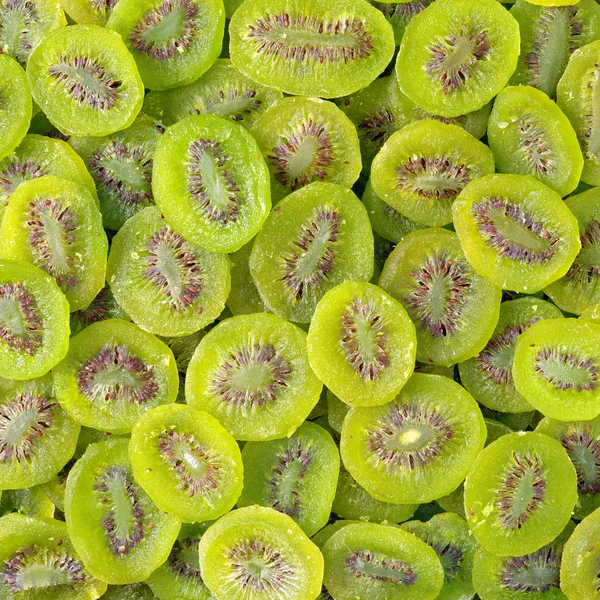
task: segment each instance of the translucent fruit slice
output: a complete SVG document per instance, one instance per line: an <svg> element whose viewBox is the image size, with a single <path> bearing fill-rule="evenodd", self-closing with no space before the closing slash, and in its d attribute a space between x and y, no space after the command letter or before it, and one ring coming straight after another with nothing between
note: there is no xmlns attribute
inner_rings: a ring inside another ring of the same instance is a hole
<svg viewBox="0 0 600 600"><path fill-rule="evenodd" d="M229 255L231 263L231 289L227 301L227 306L234 315L261 312L269 312L259 294L254 281L250 273L249 262L253 244L252 240L239 250Z"/></svg>
<svg viewBox="0 0 600 600"><path fill-rule="evenodd" d="M74 336L93 323L109 319L122 319L126 321L131 320L125 312L118 304L113 296L107 283L95 297L87 308L72 312L70 317L71 335Z"/></svg>
<svg viewBox="0 0 600 600"><path fill-rule="evenodd" d="M103 26L105 25L114 7L120 0L61 0L60 4L71 19L77 23L82 24L93 24Z"/></svg>

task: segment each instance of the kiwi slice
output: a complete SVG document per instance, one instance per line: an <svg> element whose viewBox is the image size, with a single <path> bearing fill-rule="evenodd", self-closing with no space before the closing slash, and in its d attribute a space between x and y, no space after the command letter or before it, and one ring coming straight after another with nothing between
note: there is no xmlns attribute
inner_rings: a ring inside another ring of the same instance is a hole
<svg viewBox="0 0 600 600"><path fill-rule="evenodd" d="M134 425L129 446L129 454L135 479L146 492L158 508L182 521L195 522L218 518L233 508L242 490L243 478L242 458L237 444L233 438L219 422L208 414L188 406L171 404L157 407L147 413Z"/></svg>
<svg viewBox="0 0 600 600"><path fill-rule="evenodd" d="M190 242L213 252L234 252L253 238L266 218L271 205L268 168L253 137L240 125L213 115L191 115L168 128L157 144L154 160L152 187L156 203L169 223Z"/></svg>
<svg viewBox="0 0 600 600"><path fill-rule="evenodd" d="M495 100L488 124L488 142L495 156L497 172L532 175L563 197L571 193L578 185L583 166L583 159L575 131L567 118L557 105L544 93L532 87L526 86L504 88Z"/></svg>
<svg viewBox="0 0 600 600"><path fill-rule="evenodd" d="M329 390L325 387L326 391L327 413L328 422L330 426L337 434L342 434L341 433L343 422L350 408L350 406L341 400ZM339 435L338 435L336 440L339 444Z"/></svg>
<svg viewBox="0 0 600 600"><path fill-rule="evenodd" d="M60 0L60 4L71 19L77 23L82 24L91 24L103 26L105 25L114 7L120 0Z"/></svg>
<svg viewBox="0 0 600 600"><path fill-rule="evenodd" d="M82 136L103 136L128 127L140 111L143 100L144 89L134 61L117 33L94 25L76 25L63 28L48 34L34 50L27 63L27 74L34 99L52 123L63 133Z"/></svg>
<svg viewBox="0 0 600 600"><path fill-rule="evenodd" d="M403 305L416 328L417 344L417 360L427 364L433 363L444 366L452 365L477 355L485 346L497 324L502 292L492 283L475 272L465 257L456 234L444 229L422 229L409 234L401 240L386 261L379 282L380 287Z"/></svg>
<svg viewBox="0 0 600 600"><path fill-rule="evenodd" d="M70 317L71 335L75 335L79 333L88 326L96 322L108 319L117 319L130 320L128 316L123 309L119 306L111 292L107 283L100 291L92 301L87 308L72 312Z"/></svg>
<svg viewBox="0 0 600 600"><path fill-rule="evenodd" d="M0 495L0 515L12 513L17 513L32 517L53 518L55 511L55 506L43 489L43 486L36 486L32 487L15 490L4 490Z"/></svg>
<svg viewBox="0 0 600 600"><path fill-rule="evenodd" d="M296 191L283 200L270 215L256 238L250 257L250 271L262 299L271 311L289 320L300 323L309 323L318 302L328 290L347 280L367 281L372 277L374 260L373 237L366 210L352 191L335 184L323 182L315 182Z"/></svg>
<svg viewBox="0 0 600 600"><path fill-rule="evenodd" d="M127 585L109 585L106 593L102 596L102 600L156 600L157 598L149 586L144 583L141 582Z"/></svg>
<svg viewBox="0 0 600 600"><path fill-rule="evenodd" d="M119 319L110 319L94 323L72 338L67 356L53 371L56 395L63 408L79 423L99 430L126 433L149 410L161 404L174 402L177 396L178 384L177 368L172 352L164 343L132 324Z"/></svg>
<svg viewBox="0 0 600 600"><path fill-rule="evenodd" d="M600 368L600 325L588 321L569 318L570 319L547 319L534 324L518 338L515 349L512 372L516 389L532 406L548 417L565 421L594 419L600 412L600 388L598 384L598 372Z"/></svg>
<svg viewBox="0 0 600 600"><path fill-rule="evenodd" d="M216 598L231 600L268 600L278 598L293 598L297 600L311 600L317 597L321 589L323 574L323 558L319 550L306 536L297 524L287 515L266 507L250 506L230 512L210 527L202 537L199 548L200 568L206 585Z"/></svg>
<svg viewBox="0 0 600 600"><path fill-rule="evenodd" d="M347 95L367 86L380 75L391 60L394 52L394 31L380 11L360 0L330 0L327 4L311 1L308 5L294 0L246 0L233 15L230 24L230 55L234 66L259 83L295 95L330 98Z"/></svg>
<svg viewBox="0 0 600 600"><path fill-rule="evenodd" d="M394 398L413 372L416 352L416 338L414 326L402 305L375 285L361 282L348 281L328 291L319 302L309 328L307 340L309 361L314 372L335 395L351 406L371 406L385 404Z"/></svg>
<svg viewBox="0 0 600 600"><path fill-rule="evenodd" d="M69 538L65 523L52 519L28 517L20 514L10 514L0 518L0 564L2 568L0 582L0 598L13 599L73 600L86 600L102 596L106 590L107 584L93 577L76 552Z"/></svg>
<svg viewBox="0 0 600 600"><path fill-rule="evenodd" d="M453 205L454 226L468 260L479 274L503 288L519 292L534 293L566 274L581 248L577 221L558 194L536 179L528 175L495 174L473 180L461 193Z"/></svg>
<svg viewBox="0 0 600 600"><path fill-rule="evenodd" d="M50 175L23 182L11 196L0 227L0 236L3 241L0 254L3 258L27 261L34 264L53 276L69 302L71 312L88 306L104 285L106 269L107 239L102 226L102 217L88 189L80 184Z"/></svg>
<svg viewBox="0 0 600 600"><path fill-rule="evenodd" d="M108 261L107 278L116 301L139 326L148 331L165 336L179 336L192 334L215 320L223 310L230 286L229 261L225 255L212 253L187 241L169 226L157 207L148 207L129 219L113 239Z"/></svg>
<svg viewBox="0 0 600 600"><path fill-rule="evenodd" d="M475 401L460 385L442 376L416 373L412 376L394 400L382 406L358 408L351 408L343 423L340 448L344 466L369 493L379 500L400 504L429 502L452 492L464 479L484 445L486 430L482 415Z"/></svg>
<svg viewBox="0 0 600 600"><path fill-rule="evenodd" d="M405 0L401 2L381 2L374 0L368 0L371 5L380 10L388 22L392 25L394 32L396 46L400 45L407 25L414 16L419 13L432 3L434 0Z"/></svg>
<svg viewBox="0 0 600 600"><path fill-rule="evenodd" d="M250 506L255 504L272 508L289 516L299 525L306 535L310 537L327 524L336 490L336 483L340 466L339 452L330 434L316 424L306 421L289 438L264 442L247 442L242 452L244 467L244 489L237 503L238 507Z"/></svg>
<svg viewBox="0 0 600 600"><path fill-rule="evenodd" d="M514 413L531 411L533 407L516 390L512 374L514 352L518 337L532 325L542 319L556 319L562 317L562 313L551 303L532 297L524 297L515 300L503 302L500 307L500 317L495 330L485 348L475 357L458 365L462 384L478 402L493 410Z"/></svg>
<svg viewBox="0 0 600 600"><path fill-rule="evenodd" d="M594 304L586 309L581 315L580 319L594 322L600 324L600 304Z"/></svg>
<svg viewBox="0 0 600 600"><path fill-rule="evenodd" d="M161 564L167 559L180 529L180 522L174 517L159 510L140 486L134 479L128 455L128 439L116 439L90 445L83 456L70 471L67 481L65 497L65 515L71 541L90 572L100 579L112 584L127 584L144 580Z"/></svg>
<svg viewBox="0 0 600 600"><path fill-rule="evenodd" d="M254 281L250 273L249 263L253 242L249 242L239 250L229 255L231 263L231 289L227 301L227 306L234 315L262 312L269 312L259 294Z"/></svg>
<svg viewBox="0 0 600 600"><path fill-rule="evenodd" d="M413 221L431 226L441 226L452 222L451 206L458 195L471 180L494 172L494 158L490 149L459 127L432 120L423 120L409 125L392 135L374 159L371 172L371 180L375 193L384 201Z"/></svg>
<svg viewBox="0 0 600 600"><path fill-rule="evenodd" d="M347 524L333 534L323 546L325 565L324 585L334 598L383 598L391 600L432 600L438 597L444 581L444 571L435 550L411 533L395 527L369 523Z"/></svg>
<svg viewBox="0 0 600 600"><path fill-rule="evenodd" d="M477 541L487 550L499 556L519 556L532 553L554 540L568 523L577 499L577 475L565 450L558 441L544 434L531 432L519 432L502 436L484 449L479 455L465 481L465 510L469 525Z"/></svg>
<svg viewBox="0 0 600 600"><path fill-rule="evenodd" d="M402 91L422 109L431 113L447 117L454 117L480 109L504 88L516 67L519 51L519 24L497 0L478 0L476 7L471 0L438 0L414 16L406 28L396 63L396 72Z"/></svg>
<svg viewBox="0 0 600 600"><path fill-rule="evenodd" d="M257 313L249 315L241 315L222 321L203 337L190 362L187 373L185 388L186 401L195 408L206 411L215 417L239 440L265 441L289 436L301 425L318 401L323 386L309 367L306 345L306 334L296 326L275 315Z"/></svg>

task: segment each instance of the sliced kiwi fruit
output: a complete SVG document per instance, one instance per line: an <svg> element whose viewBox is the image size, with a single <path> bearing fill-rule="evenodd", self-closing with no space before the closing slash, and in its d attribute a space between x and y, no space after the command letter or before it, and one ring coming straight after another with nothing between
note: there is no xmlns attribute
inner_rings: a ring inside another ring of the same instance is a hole
<svg viewBox="0 0 600 600"><path fill-rule="evenodd" d="M108 319L120 319L128 321L129 317L116 301L113 296L109 286L106 283L87 308L72 312L70 316L71 336L75 335L79 333L88 326L96 322Z"/></svg>
<svg viewBox="0 0 600 600"><path fill-rule="evenodd" d="M386 19L393 27L396 45L399 46L402 40L406 27L412 18L431 4L433 0L406 0L402 2L381 2L374 0L369 0L369 3L382 12Z"/></svg>
<svg viewBox="0 0 600 600"><path fill-rule="evenodd" d="M410 233L401 240L386 260L379 282L380 287L403 305L416 328L417 342L417 360L423 363L449 366L475 356L483 349L490 338L497 323L500 306L501 292L494 284L476 273L465 257L456 234L448 230L427 228Z"/></svg>
<svg viewBox="0 0 600 600"><path fill-rule="evenodd" d="M0 495L0 515L12 513L17 513L32 517L53 518L55 511L55 506L44 490L42 485L15 490L4 490Z"/></svg>
<svg viewBox="0 0 600 600"><path fill-rule="evenodd" d="M555 539L568 523L577 499L577 475L565 450L558 441L547 435L531 432L519 432L502 436L484 449L477 458L465 481L465 511L469 525L477 541L487 550L499 556L518 556L534 552Z"/></svg>
<svg viewBox="0 0 600 600"><path fill-rule="evenodd" d="M251 241L236 252L229 255L231 263L231 289L226 302L228 307L234 315L261 312L269 312L259 294L254 281L250 273L249 263L253 242Z"/></svg>
<svg viewBox="0 0 600 600"><path fill-rule="evenodd" d="M591 321L600 324L600 304L594 304L586 309L579 318L585 320Z"/></svg>
<svg viewBox="0 0 600 600"><path fill-rule="evenodd" d="M200 569L206 585L216 598L231 600L268 600L276 598L292 598L299 600L313 600L320 594L323 575L323 558L319 550L306 536L297 524L287 515L266 507L250 506L230 512L210 527L202 537L199 545Z"/></svg>
<svg viewBox="0 0 600 600"><path fill-rule="evenodd" d="M120 0L61 0L60 3L67 14L74 22L81 24L93 24L103 26L105 25L114 7Z"/></svg>
<svg viewBox="0 0 600 600"><path fill-rule="evenodd" d="M341 434L343 422L350 408L350 406L341 400L329 390L325 388L326 390L327 413L327 417L329 425L338 435L336 440L339 444L339 434Z"/></svg>
<svg viewBox="0 0 600 600"><path fill-rule="evenodd" d="M203 337L190 362L186 376L185 393L187 403L216 417L237 440L265 441L289 436L302 424L318 401L323 386L309 367L306 345L306 335L301 329L277 316L264 313L246 314L223 320Z"/></svg>
<svg viewBox="0 0 600 600"><path fill-rule="evenodd" d="M359 483L378 500L399 504L430 502L455 490L470 470L485 441L486 430L482 415L475 401L460 385L442 376L416 373L412 376L394 400L382 406L351 408L343 423L340 448L344 466Z"/></svg>
<svg viewBox="0 0 600 600"><path fill-rule="evenodd" d="M126 585L109 585L106 592L102 597L103 600L158 600L149 586L142 582Z"/></svg>

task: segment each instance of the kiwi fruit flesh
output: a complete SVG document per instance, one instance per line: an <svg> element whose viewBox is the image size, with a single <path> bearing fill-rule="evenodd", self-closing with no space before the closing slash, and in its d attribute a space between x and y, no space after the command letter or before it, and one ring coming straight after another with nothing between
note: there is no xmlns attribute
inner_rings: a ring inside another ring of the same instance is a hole
<svg viewBox="0 0 600 600"><path fill-rule="evenodd" d="M227 298L226 304L234 315L262 312L269 312L259 294L254 281L250 273L249 261L253 245L252 241L233 253L229 255L231 263L230 276L231 274L231 289Z"/></svg>

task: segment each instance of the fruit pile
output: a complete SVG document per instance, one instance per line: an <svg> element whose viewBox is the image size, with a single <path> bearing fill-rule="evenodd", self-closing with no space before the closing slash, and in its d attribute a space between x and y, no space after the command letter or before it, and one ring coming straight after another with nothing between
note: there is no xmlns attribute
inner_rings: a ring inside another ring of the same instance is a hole
<svg viewBox="0 0 600 600"><path fill-rule="evenodd" d="M0 13L0 600L435 600L595 600L600 594L600 0L244 0L51 0L1 0Z"/></svg>

